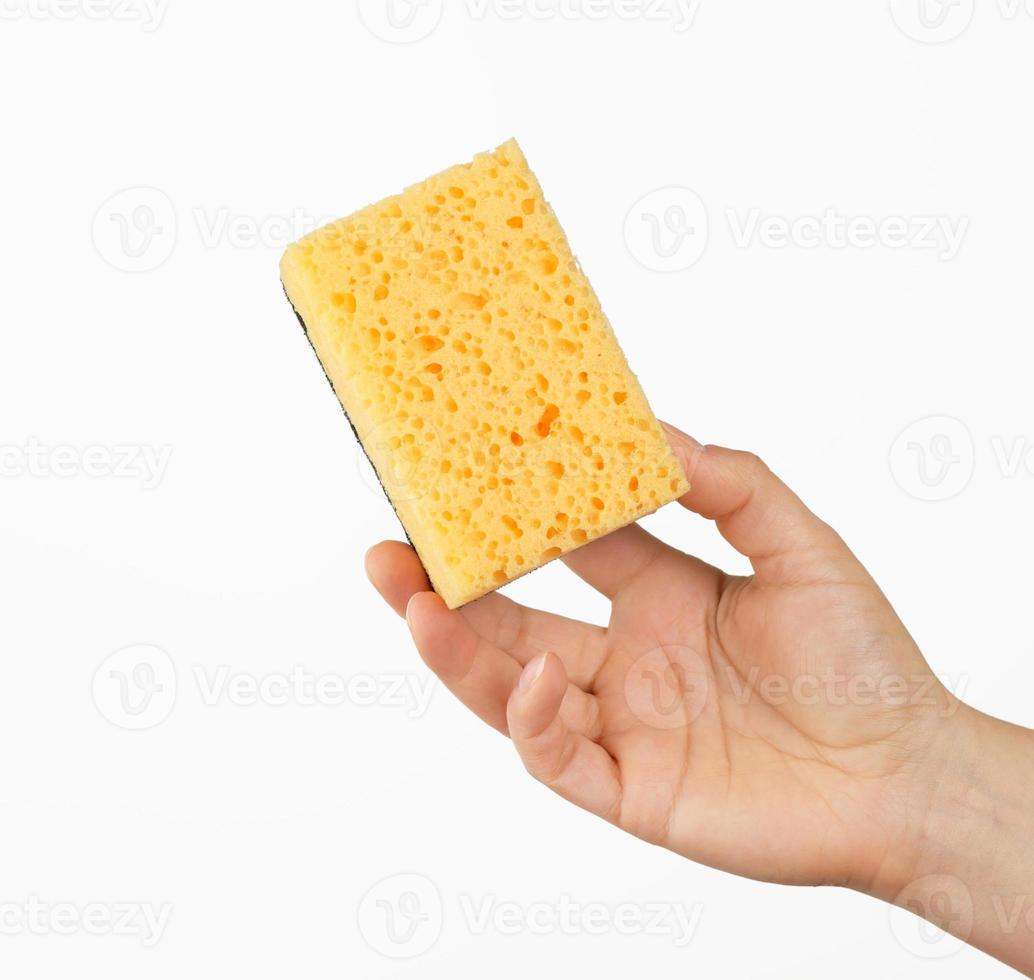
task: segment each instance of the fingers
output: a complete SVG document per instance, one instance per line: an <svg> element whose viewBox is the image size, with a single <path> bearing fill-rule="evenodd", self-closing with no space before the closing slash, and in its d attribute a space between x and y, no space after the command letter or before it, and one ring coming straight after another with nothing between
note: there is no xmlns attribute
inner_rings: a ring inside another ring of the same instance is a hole
<svg viewBox="0 0 1034 980"><path fill-rule="evenodd" d="M560 659L550 653L533 659L524 669L518 684L509 699L507 713L510 735L529 773L569 801L612 822L617 822L620 813L621 793L620 775L616 762L598 743L571 729L561 708L571 688Z"/></svg>
<svg viewBox="0 0 1034 980"><path fill-rule="evenodd" d="M539 654L551 650L561 655L572 682L583 688L590 686L606 656L606 631L599 627L525 607L497 593L492 593L458 610L480 635L515 659L521 666ZM410 599L417 593L430 591L431 587L418 557L410 546L401 542L388 541L371 548L366 557L366 569L371 582L393 609L403 617Z"/></svg>
<svg viewBox="0 0 1034 980"><path fill-rule="evenodd" d="M478 633L458 610L449 610L439 596L432 592L421 592L411 598L406 611L406 618L416 646L426 664L464 704L487 723L507 735L506 703L521 674L520 664ZM561 714L566 725L574 731L593 737L600 735L600 714L597 699L574 685L567 685L567 691L562 693Z"/></svg>
<svg viewBox="0 0 1034 980"><path fill-rule="evenodd" d="M620 783L616 763L595 740L601 735L597 700L569 683L562 664L556 654L546 653L535 658L522 670L514 660L479 636L459 612L448 609L438 595L427 592L415 595L408 604L407 617L414 640L425 662L457 697L487 723L512 738L528 770L541 781L572 802L606 818L616 820L620 802Z"/></svg>
<svg viewBox="0 0 1034 980"><path fill-rule="evenodd" d="M501 732L507 734L506 702L520 675L521 668L513 659L478 635L458 611L449 610L439 596L432 592L421 592L411 598L405 613L416 646L424 662L460 700L484 721Z"/></svg>
<svg viewBox="0 0 1034 980"><path fill-rule="evenodd" d="M509 654L522 666L540 654L553 650L562 659L571 682L583 689L589 688L607 657L607 632L604 628L523 606L498 593L491 593L459 610L477 632Z"/></svg>
<svg viewBox="0 0 1034 980"><path fill-rule="evenodd" d="M749 558L758 573L788 559L829 552L846 556L850 554L837 534L809 510L795 494L754 455L714 446L704 447L672 426L664 424L669 440L693 487L680 501L687 508L716 523L720 532L737 551Z"/></svg>
<svg viewBox="0 0 1034 980"><path fill-rule="evenodd" d="M404 617L409 600L417 593L430 591L431 587L422 564L411 546L399 541L384 541L373 547L366 554L365 567L368 578L384 599L398 615Z"/></svg>

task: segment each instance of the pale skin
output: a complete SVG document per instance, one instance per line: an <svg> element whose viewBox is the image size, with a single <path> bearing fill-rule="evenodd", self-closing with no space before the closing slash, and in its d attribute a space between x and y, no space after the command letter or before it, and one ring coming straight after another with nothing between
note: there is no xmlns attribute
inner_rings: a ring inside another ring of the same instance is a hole
<svg viewBox="0 0 1034 980"><path fill-rule="evenodd" d="M424 662L469 709L512 740L528 772L561 796L632 834L698 862L752 878L788 884L840 885L902 905L1031 976L1034 971L1034 733L988 717L961 703L941 685L885 596L839 536L818 518L755 456L699 443L668 425L668 437L693 486L679 503L709 521L752 564L753 576L731 576L660 541L634 524L565 556L567 567L612 601L610 621L604 629L522 606L496 592L452 612L433 591L411 547L386 541L367 553L371 583L407 623Z"/></svg>

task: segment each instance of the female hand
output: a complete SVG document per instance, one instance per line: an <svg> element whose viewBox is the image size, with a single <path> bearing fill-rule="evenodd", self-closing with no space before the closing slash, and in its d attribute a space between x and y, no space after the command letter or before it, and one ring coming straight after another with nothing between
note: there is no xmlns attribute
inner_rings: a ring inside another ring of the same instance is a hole
<svg viewBox="0 0 1034 980"><path fill-rule="evenodd" d="M752 577L729 576L632 525L565 556L568 568L611 600L611 620L605 629L522 606L495 593L451 612L430 588L416 554L401 542L381 543L367 557L368 574L378 591L406 619L422 658L459 699L489 724L511 737L528 771L563 797L645 840L706 864L753 878L793 884L838 884L907 903L923 914L920 877L963 870L961 862L946 864L955 825L966 820L958 801L962 774L980 769L975 749L992 722L962 705L940 684L881 591L837 534L815 516L756 456L700 444L669 427L669 438L693 485L681 505L714 522L729 544L752 561ZM1008 959L1013 953L994 936L981 942L979 918L964 937ZM986 861L973 853L969 889ZM1034 760L1029 738L1010 748Z"/></svg>

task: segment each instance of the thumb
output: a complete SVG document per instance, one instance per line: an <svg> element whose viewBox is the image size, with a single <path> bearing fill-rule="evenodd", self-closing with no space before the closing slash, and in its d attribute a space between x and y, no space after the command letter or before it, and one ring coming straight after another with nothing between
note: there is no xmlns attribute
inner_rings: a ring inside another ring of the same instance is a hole
<svg viewBox="0 0 1034 980"><path fill-rule="evenodd" d="M756 573L760 576L783 580L801 574L821 574L823 570L846 569L866 574L837 533L819 518L754 454L713 446L703 446L688 435L664 423L670 443L691 483L691 490L679 500L688 509L715 522L721 534L739 552L749 558Z"/></svg>

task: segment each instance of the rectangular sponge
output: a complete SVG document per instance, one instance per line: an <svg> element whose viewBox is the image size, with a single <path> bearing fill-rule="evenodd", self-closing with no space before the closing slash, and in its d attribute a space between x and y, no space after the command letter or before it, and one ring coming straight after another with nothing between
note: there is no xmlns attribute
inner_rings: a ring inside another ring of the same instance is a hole
<svg viewBox="0 0 1034 980"><path fill-rule="evenodd" d="M334 389L435 588L450 608L458 607L594 539L630 523L687 492L688 484L596 298L517 143L513 141L315 232L290 246L281 260L282 282Z"/></svg>

